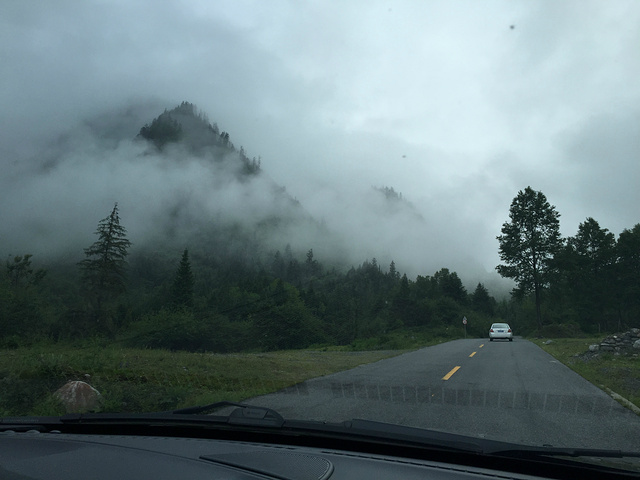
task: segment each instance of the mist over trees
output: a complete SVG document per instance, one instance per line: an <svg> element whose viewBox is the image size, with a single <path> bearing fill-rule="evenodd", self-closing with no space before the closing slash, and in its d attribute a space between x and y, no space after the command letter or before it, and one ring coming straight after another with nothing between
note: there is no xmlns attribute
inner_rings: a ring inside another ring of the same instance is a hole
<svg viewBox="0 0 640 480"><path fill-rule="evenodd" d="M70 342L100 336L129 346L223 352L343 345L389 348L393 332L424 332L447 339L462 334L462 317L468 318L467 334L484 337L492 321L507 320L518 334L541 332L579 333L612 330L631 324L640 315L640 224L615 236L591 217L579 226L575 236L563 240L558 233L559 214L542 193L528 187L515 198L498 242L503 262L497 271L516 282L513 298L497 301L483 283L472 283L444 265L436 271L407 276L393 259L381 266L375 256L365 255L356 262L348 260L335 243L317 241L328 237L325 226L305 212L303 206L263 174L259 158L249 159L243 147L234 147L230 135L185 101L140 128L134 149L125 150L131 163L164 162L163 168L175 176L184 168L192 168L207 180L203 196L154 191L153 201L163 205L154 216L130 221L130 211L116 203L108 216L97 222L97 240L88 247L77 246L75 256L10 255L0 273L0 346L9 347L43 340ZM387 216L401 212L400 219L424 220L400 194L390 187L374 187L372 196ZM136 223L144 220L157 225L155 236L145 233ZM206 209L201 200L234 207L228 213L225 208ZM63 232L70 246L80 243L67 232ZM293 227L302 225L308 236L300 236Z"/></svg>
<svg viewBox="0 0 640 480"><path fill-rule="evenodd" d="M380 339L396 331L416 329L445 337L457 335L463 315L469 319L467 334L483 337L489 324L499 319L508 321L518 333L571 335L616 330L631 325L640 313L638 290L640 259L640 224L625 230L617 238L590 217L580 224L575 236L560 240L546 267L544 283L536 296L533 285L526 290L516 286L511 300L496 301L481 282L469 293L457 273L443 267L432 275L418 275L414 280L398 271L393 261L385 268L374 258L343 270L325 265L309 248L306 253L294 251L290 245L272 253L266 260L215 256L203 249L176 251L141 250L128 255L129 242L116 203L111 214L98 223L98 240L84 251L87 258L77 265L77 275L70 275L69 266L57 264L46 270L34 267L30 253L7 260L0 279L0 311L1 345L9 347L46 339L50 341L74 341L97 336L107 336L128 346L222 352L300 348L328 345L356 345L370 338ZM539 323L535 299L540 299L541 327Z"/></svg>
<svg viewBox="0 0 640 480"><path fill-rule="evenodd" d="M139 250L128 254L132 243L128 238L116 203L109 215L98 222L98 240L84 251L86 258L78 263L76 276L69 275L69 266L54 265L48 271L32 269L30 254L7 261L0 283L2 345L6 347L46 339L50 341L74 341L96 336L106 336L129 346L221 352L302 348L314 345L344 345L388 334L399 329L426 328L444 336L452 334L464 314L472 320L477 335L481 335L486 323L492 320L491 307L497 303L480 284L477 290L487 293L468 295L457 274L444 268L430 276L418 276L415 281L398 272L393 261L387 268L380 266L375 258L342 270L326 265L314 255L313 249L297 253L289 245L272 253L266 261L236 257L218 256L201 248L183 250L181 256L167 251Z"/></svg>

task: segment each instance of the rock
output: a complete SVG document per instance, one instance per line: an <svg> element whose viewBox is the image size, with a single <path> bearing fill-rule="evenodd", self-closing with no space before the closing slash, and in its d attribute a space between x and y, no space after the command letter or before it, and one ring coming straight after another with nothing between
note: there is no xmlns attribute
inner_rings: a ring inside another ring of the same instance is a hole
<svg viewBox="0 0 640 480"><path fill-rule="evenodd" d="M65 407L67 413L81 413L98 409L101 405L102 399L101 395L97 390L87 383L82 381L69 381L54 393L54 396L58 398Z"/></svg>
<svg viewBox="0 0 640 480"><path fill-rule="evenodd" d="M599 350L600 349L600 345L597 344L593 344L589 346L589 351L594 352Z"/></svg>
<svg viewBox="0 0 640 480"><path fill-rule="evenodd" d="M632 347L635 349L640 349L640 340L636 340L633 344Z"/></svg>
<svg viewBox="0 0 640 480"><path fill-rule="evenodd" d="M548 340L544 342L543 343L543 344L548 345L552 343L552 340L548 339L550 340Z"/></svg>

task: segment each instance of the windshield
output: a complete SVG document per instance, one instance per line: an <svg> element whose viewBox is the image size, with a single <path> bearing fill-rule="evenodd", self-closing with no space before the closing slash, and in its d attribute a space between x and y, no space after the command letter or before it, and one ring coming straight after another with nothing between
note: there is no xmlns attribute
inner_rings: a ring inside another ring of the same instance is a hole
<svg viewBox="0 0 640 480"><path fill-rule="evenodd" d="M536 446L607 448L640 451L640 262L639 120L640 116L640 3L633 1L314 1L306 2L237 0L214 2L4 2L0 19L1 76L0 195L0 353L0 415L59 415L69 412L145 412L170 410L225 400L270 407L286 418L339 422L357 418Z"/></svg>

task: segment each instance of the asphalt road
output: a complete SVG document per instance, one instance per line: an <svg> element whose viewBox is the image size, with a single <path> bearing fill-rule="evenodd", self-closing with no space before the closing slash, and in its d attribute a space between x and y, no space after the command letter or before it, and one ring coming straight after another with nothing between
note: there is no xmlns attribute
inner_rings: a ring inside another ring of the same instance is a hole
<svg viewBox="0 0 640 480"><path fill-rule="evenodd" d="M286 418L309 419L336 422L357 418L367 419L532 445L548 445L563 447L607 448L640 451L640 417L620 405L601 390L585 380L531 342L516 338L513 342L476 339L456 340L338 373L313 379L276 393L251 399L247 403L274 408Z"/></svg>

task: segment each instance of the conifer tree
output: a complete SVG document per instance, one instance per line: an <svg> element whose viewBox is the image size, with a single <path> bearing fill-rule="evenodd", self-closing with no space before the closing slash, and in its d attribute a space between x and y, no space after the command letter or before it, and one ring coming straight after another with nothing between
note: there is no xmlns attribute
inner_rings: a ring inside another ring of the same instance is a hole
<svg viewBox="0 0 640 480"><path fill-rule="evenodd" d="M105 315L105 304L116 299L120 295L126 292L126 257L131 243L126 237L126 229L120 225L117 202L110 215L99 222L96 232L99 238L94 244L84 250L86 258L79 263L82 273L82 286L93 307L95 315L99 319Z"/></svg>
<svg viewBox="0 0 640 480"><path fill-rule="evenodd" d="M187 248L184 251L173 282L171 293L172 303L178 307L185 307L189 308L193 307L194 299L194 280Z"/></svg>

